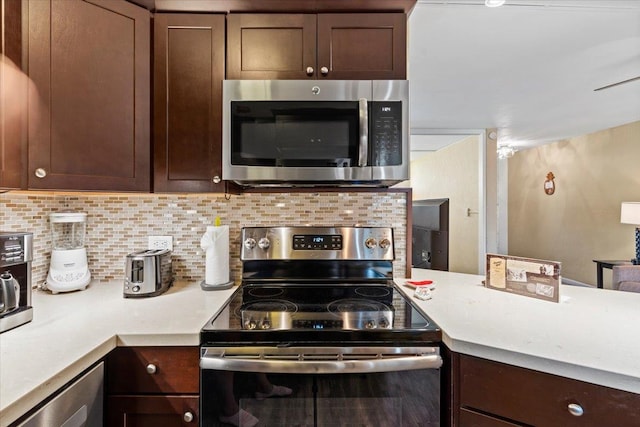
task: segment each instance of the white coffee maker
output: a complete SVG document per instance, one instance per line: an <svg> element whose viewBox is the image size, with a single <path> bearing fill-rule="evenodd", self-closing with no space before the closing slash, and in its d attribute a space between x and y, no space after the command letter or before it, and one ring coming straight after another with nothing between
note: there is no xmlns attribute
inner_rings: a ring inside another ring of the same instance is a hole
<svg viewBox="0 0 640 427"><path fill-rule="evenodd" d="M50 214L50 219L52 238L52 249L50 267L45 286L54 293L85 289L91 280L91 276L88 267L86 250L84 243L87 214L78 212L62 212Z"/></svg>

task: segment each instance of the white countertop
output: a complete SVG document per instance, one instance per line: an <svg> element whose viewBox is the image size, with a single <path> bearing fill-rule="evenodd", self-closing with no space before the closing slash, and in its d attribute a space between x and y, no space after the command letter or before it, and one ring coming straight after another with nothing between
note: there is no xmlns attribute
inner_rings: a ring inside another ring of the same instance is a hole
<svg viewBox="0 0 640 427"><path fill-rule="evenodd" d="M481 284L484 276L414 269L412 279L432 279L437 283L432 299L427 301L414 299L419 307L441 327L445 344L454 351L633 392L640 393L640 294L600 289L561 286L561 303L548 302L484 288ZM141 299L123 299L121 283L106 284L94 283L85 291L54 295L38 291L33 293L34 321L0 335L0 427L6 426L65 384L117 346L154 346L199 345L199 330L236 289L203 292L197 283L178 283L166 293L157 297ZM412 297L414 291L404 285L405 279L395 279L402 290Z"/></svg>
<svg viewBox="0 0 640 427"><path fill-rule="evenodd" d="M199 331L229 297L236 288L216 291L202 291L198 283L176 283L164 294L150 298L123 298L121 282L106 283L93 283L84 291L54 294L35 290L32 299L34 317L32 322L0 334L0 426L4 427L15 420L101 358L117 346L164 346L199 345Z"/></svg>
<svg viewBox="0 0 640 427"><path fill-rule="evenodd" d="M414 290L404 285L404 279L394 280L406 294L411 296L418 306L441 327L445 344L453 351L628 391L640 394L640 293L636 293L561 285L559 304L486 288L482 284L483 276L428 270L412 269L412 280L434 280L436 285L431 300L423 301L413 297Z"/></svg>

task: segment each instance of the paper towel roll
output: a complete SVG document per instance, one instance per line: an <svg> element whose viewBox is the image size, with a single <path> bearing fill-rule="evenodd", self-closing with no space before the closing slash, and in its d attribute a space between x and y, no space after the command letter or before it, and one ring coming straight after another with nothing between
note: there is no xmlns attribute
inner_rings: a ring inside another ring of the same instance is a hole
<svg viewBox="0 0 640 427"><path fill-rule="evenodd" d="M221 285L226 284L230 281L229 264L229 226L208 226L206 231L201 239L201 247L205 252L206 256L205 265L205 281L206 285Z"/></svg>

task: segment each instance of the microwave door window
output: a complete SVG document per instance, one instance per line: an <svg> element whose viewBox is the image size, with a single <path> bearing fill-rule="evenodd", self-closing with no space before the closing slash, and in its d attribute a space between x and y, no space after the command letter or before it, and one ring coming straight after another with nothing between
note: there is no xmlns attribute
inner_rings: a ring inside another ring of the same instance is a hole
<svg viewBox="0 0 640 427"><path fill-rule="evenodd" d="M235 102L232 129L232 164L243 165L288 167L349 167L357 165L358 145L358 111L356 102L325 102L250 101L246 102Z"/></svg>
<svg viewBox="0 0 640 427"><path fill-rule="evenodd" d="M276 123L277 152L276 166L307 166L330 167L348 167L352 166L349 150L349 125L345 121L311 120L304 120L300 117L279 117Z"/></svg>

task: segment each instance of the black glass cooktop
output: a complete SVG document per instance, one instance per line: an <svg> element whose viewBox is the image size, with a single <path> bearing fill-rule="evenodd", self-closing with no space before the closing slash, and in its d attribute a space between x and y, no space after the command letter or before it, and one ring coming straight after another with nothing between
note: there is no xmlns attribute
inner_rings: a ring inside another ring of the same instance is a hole
<svg viewBox="0 0 640 427"><path fill-rule="evenodd" d="M435 323L412 305L390 282L384 284L354 283L313 284L305 283L297 284L291 283L281 284L245 283L234 293L223 309L210 319L201 331L201 343L209 345L309 345L318 344L331 345L336 344L405 345L441 342L441 331Z"/></svg>

